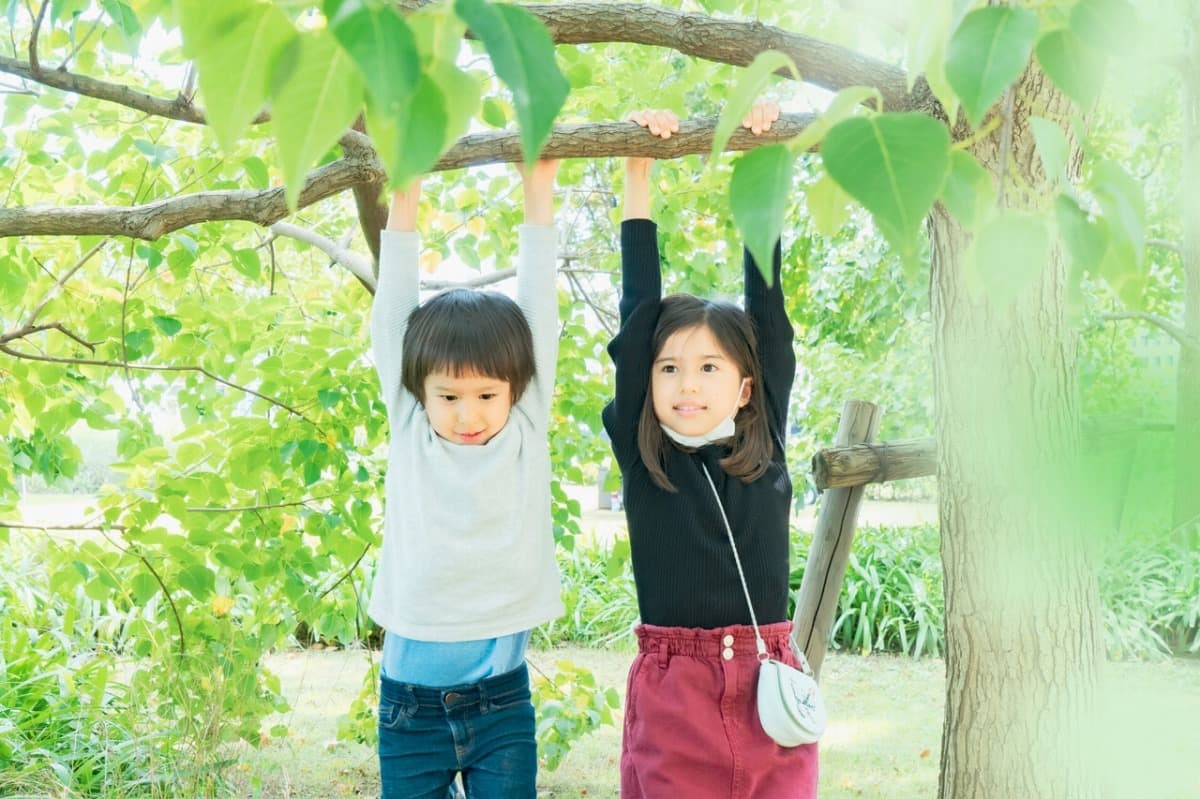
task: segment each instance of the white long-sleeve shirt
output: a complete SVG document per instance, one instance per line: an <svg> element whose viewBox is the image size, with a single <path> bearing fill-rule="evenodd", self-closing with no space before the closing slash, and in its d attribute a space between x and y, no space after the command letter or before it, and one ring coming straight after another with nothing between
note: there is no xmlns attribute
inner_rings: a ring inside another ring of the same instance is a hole
<svg viewBox="0 0 1200 799"><path fill-rule="evenodd" d="M403 637L425 641L461 641L497 637L528 629L563 614L551 522L548 428L557 352L557 297L555 287L556 230L551 226L523 225L520 229L517 301L532 330L537 372L501 431L483 446L453 444L436 436L418 399L404 389L401 382L402 344L408 317L418 305L418 234L386 230L382 232L380 272L371 318L372 345L388 414L390 430L383 544L369 608L370 616L386 629Z"/></svg>

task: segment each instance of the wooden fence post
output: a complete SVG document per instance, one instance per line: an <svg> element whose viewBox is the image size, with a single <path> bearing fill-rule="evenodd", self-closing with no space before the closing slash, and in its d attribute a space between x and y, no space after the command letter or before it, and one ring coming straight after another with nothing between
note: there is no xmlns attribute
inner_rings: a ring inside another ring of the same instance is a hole
<svg viewBox="0 0 1200 799"><path fill-rule="evenodd" d="M803 650L818 679L828 644L829 636L846 569L864 485L832 489L824 491L821 509L810 548L808 561L798 594L792 637L799 648ZM851 399L845 403L836 440L837 447L872 442L877 434L882 410L877 404Z"/></svg>

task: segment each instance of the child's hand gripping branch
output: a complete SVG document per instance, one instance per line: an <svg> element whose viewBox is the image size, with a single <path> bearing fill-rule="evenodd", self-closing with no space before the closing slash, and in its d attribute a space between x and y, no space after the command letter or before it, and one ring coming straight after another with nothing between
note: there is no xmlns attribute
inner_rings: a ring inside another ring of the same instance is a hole
<svg viewBox="0 0 1200 799"><path fill-rule="evenodd" d="M626 161L625 175L626 179L624 210L624 219L641 219L650 217L649 185L649 170L654 159L646 157L628 157ZM647 129L652 135L666 140L679 131L679 119L673 111L662 109L644 109L630 113L626 119ZM742 127L748 129L756 136L769 130L781 113L778 103L768 100L756 102L742 122Z"/></svg>

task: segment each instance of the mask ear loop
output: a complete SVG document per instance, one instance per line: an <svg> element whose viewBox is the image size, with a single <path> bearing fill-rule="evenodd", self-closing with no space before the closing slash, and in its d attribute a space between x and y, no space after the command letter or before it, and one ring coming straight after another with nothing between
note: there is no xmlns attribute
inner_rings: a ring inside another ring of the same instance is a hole
<svg viewBox="0 0 1200 799"><path fill-rule="evenodd" d="M735 405L729 417L731 419L735 420L737 415L741 408L741 399L744 392L745 386L749 378L743 377L739 385L739 389L735 401Z"/></svg>

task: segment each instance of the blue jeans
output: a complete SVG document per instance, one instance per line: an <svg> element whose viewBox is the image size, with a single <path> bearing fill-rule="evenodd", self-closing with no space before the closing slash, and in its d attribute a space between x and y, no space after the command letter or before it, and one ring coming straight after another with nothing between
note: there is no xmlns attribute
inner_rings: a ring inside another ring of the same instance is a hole
<svg viewBox="0 0 1200 799"><path fill-rule="evenodd" d="M379 753L382 783L382 799L444 799L459 772L468 799L535 799L537 762L534 711L531 700L527 667L523 664L515 670L470 685L435 688L402 683L382 676L379 715Z"/></svg>

